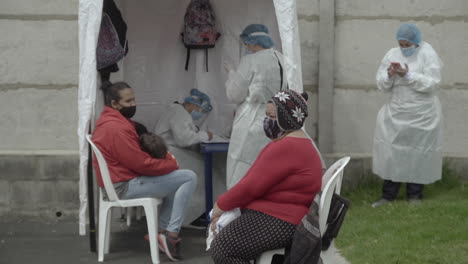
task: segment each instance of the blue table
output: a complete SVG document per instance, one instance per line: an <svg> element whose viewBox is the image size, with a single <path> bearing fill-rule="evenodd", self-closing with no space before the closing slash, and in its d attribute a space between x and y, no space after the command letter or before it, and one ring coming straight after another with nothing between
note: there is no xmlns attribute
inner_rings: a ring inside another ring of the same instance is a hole
<svg viewBox="0 0 468 264"><path fill-rule="evenodd" d="M206 218L209 222L209 213L213 206L213 202L212 169L212 153L226 152L228 151L229 143L201 143L201 151L204 155L205 165L205 198Z"/></svg>

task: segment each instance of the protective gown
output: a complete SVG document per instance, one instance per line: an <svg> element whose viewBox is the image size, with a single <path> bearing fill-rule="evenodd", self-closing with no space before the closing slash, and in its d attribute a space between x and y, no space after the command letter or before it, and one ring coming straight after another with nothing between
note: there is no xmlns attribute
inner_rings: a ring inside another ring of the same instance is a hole
<svg viewBox="0 0 468 264"><path fill-rule="evenodd" d="M441 179L442 161L442 116L440 103L436 94L441 78L440 72L442 65L439 57L430 44L422 42L416 53L408 57L404 57L399 48L390 49L383 59L376 76L378 89L391 93L391 100L380 109L377 118L373 149L373 172L383 179L399 182L405 182L423 184L428 184ZM388 79L387 70L391 62L399 62L404 69L406 62L410 71L403 77L395 76Z"/></svg>
<svg viewBox="0 0 468 264"><path fill-rule="evenodd" d="M228 99L233 102L238 104L233 124L227 160L226 184L228 189L235 185L246 173L256 158L259 153L270 141L265 135L263 129L263 120L265 116L265 107L267 102L279 91L287 88L283 59L282 55L277 51L273 49L265 49L243 57L236 71L230 71L228 79L226 83L226 91ZM278 59L283 67L283 84L281 88L281 77Z"/></svg>
<svg viewBox="0 0 468 264"><path fill-rule="evenodd" d="M204 159L198 148L198 144L203 141L208 141L208 134L204 131L199 131L193 122L191 115L184 109L183 105L175 103L171 105L167 111L162 115L155 128L154 132L163 138L168 146L168 150L175 156L181 169L190 169L196 173L198 182L192 198L186 213L183 225L187 225L201 215L205 210ZM217 155L214 155L213 168L213 191L215 196L225 191L224 178L224 162L219 162Z"/></svg>

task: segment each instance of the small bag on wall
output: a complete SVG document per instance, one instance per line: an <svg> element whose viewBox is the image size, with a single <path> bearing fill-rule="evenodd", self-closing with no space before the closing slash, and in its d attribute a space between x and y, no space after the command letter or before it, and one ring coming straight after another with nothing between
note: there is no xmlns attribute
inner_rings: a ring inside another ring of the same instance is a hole
<svg viewBox="0 0 468 264"><path fill-rule="evenodd" d="M105 13L103 13L101 23L97 46L96 49L96 53L97 69L99 70L104 68L117 62L122 59L125 55L125 48L120 44L119 37L117 31L112 22L109 16Z"/></svg>
<svg viewBox="0 0 468 264"><path fill-rule="evenodd" d="M188 70L191 49L205 49L206 59L206 71L208 71L208 49L214 47L216 41L221 35L216 29L216 22L215 15L209 0L191 0L191 1L187 8L184 18L184 28L181 34L184 45L187 49L187 55L186 59L185 70Z"/></svg>

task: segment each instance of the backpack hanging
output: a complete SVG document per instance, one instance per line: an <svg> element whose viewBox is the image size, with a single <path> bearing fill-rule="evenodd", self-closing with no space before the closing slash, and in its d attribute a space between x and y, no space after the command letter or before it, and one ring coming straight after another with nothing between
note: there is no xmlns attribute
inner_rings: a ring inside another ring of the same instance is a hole
<svg viewBox="0 0 468 264"><path fill-rule="evenodd" d="M96 51L96 61L98 70L102 69L117 62L122 59L125 55L125 48L121 45L117 31L112 22L110 18L107 14L103 12L102 18Z"/></svg>
<svg viewBox="0 0 468 264"><path fill-rule="evenodd" d="M216 22L214 12L210 3L209 0L191 0L191 1L187 8L184 18L184 28L181 34L183 43L187 50L187 54L185 66L185 70L188 70L191 49L205 49L206 66L206 70L208 73L208 49L214 47L216 41L221 35L216 29Z"/></svg>

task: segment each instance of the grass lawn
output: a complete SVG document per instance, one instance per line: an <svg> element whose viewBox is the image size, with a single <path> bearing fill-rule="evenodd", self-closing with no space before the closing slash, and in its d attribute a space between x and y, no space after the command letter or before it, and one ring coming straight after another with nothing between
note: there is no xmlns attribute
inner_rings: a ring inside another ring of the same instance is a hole
<svg viewBox="0 0 468 264"><path fill-rule="evenodd" d="M406 200L406 189L404 184L401 188L399 198L393 203L376 208L371 208L371 204L381 196L381 183L375 181L343 195L351 200L351 205L336 242L337 246L346 259L353 264L384 264L388 263L397 264L468 264L468 189L466 185L459 182L450 170L444 169L443 180L425 187L423 203L418 205L409 205Z"/></svg>

